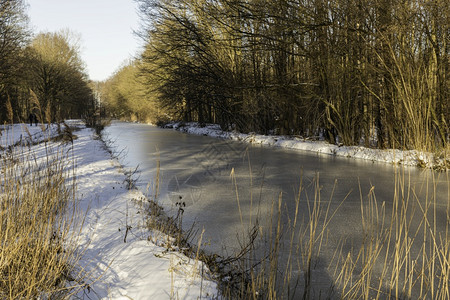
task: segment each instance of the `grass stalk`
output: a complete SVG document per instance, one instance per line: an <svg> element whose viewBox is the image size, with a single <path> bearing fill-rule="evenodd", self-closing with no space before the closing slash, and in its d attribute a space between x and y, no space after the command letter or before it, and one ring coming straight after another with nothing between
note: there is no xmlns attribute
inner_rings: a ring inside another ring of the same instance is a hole
<svg viewBox="0 0 450 300"><path fill-rule="evenodd" d="M74 181L66 181L70 176L74 165L64 147L47 144L42 154L33 148L25 148L19 145L14 147L6 147L1 151L0 168L0 244L0 297L10 299L26 299L44 297L62 297L75 289L67 286L68 281L73 281L73 269L77 262L75 239L73 228L75 213L69 210L76 209L74 194L75 185Z"/></svg>

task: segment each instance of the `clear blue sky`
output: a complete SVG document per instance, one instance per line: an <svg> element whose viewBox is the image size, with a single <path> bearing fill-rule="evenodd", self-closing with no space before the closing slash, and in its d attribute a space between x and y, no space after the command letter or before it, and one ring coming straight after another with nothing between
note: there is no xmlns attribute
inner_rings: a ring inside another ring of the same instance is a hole
<svg viewBox="0 0 450 300"><path fill-rule="evenodd" d="M28 14L34 33L45 31L53 32L62 29L69 29L75 33L81 35L81 56L87 67L87 72L91 80L105 80L125 61L138 53L141 41L133 34L133 30L139 30L139 17L137 13L137 4L132 0L27 0L28 6Z"/></svg>

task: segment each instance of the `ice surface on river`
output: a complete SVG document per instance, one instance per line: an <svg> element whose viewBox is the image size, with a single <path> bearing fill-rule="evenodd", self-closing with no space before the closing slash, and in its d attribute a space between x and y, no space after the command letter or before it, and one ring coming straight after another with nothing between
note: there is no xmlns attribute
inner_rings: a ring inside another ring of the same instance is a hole
<svg viewBox="0 0 450 300"><path fill-rule="evenodd" d="M219 125L215 124L208 124L204 126L192 122L190 123L172 123L165 126L168 128L173 128L177 130L191 134L202 135L241 141L249 143L280 147L284 148L308 151L344 157L362 159L373 161L415 166L420 164L431 167L435 164L441 164L442 159L436 158L436 162L433 154L420 152L415 150L407 151L396 150L392 149L384 150L368 148L360 146L346 146L334 145L324 141L312 141L297 137L278 136L270 135L263 135L252 133L247 134L235 132L230 132L222 131Z"/></svg>

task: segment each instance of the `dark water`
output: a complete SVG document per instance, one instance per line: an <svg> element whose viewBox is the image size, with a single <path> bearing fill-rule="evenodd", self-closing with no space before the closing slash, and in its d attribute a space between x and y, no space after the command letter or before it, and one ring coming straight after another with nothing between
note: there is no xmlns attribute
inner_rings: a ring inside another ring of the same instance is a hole
<svg viewBox="0 0 450 300"><path fill-rule="evenodd" d="M226 255L237 251L245 233L257 219L262 233L266 235L271 225L272 208L276 210L281 196L282 225L285 229L293 222L296 208L296 201L301 181L302 187L298 208L298 223L309 218L314 199L319 200L317 191L320 190L320 200L324 207L329 206L328 217L333 216L324 235L324 244L319 254L321 262L317 264L317 269L325 269L336 251L341 245L346 252L362 241L362 208L367 209L370 205L368 194L372 187L378 207L386 209L386 216L390 215L395 189L410 188L405 190L402 198L405 204L408 199L412 211L418 211L425 203L427 194L429 199L434 199L437 232L445 235L445 228L448 224L449 186L447 174L421 170L414 167L396 167L390 164L336 157L329 155L251 145L203 136L188 135L168 129L161 129L154 126L117 122L106 128L105 132L113 141L122 163L131 169L139 166L138 188L146 191L150 196L155 194L157 161L160 163L159 202L169 214L175 215L177 211L176 202L184 202L183 228L188 228L195 222L196 228L205 229L203 240L205 249ZM414 229L421 224L421 217L411 222ZM296 226L295 240L299 238L300 226ZM288 244L290 235L286 234L283 238L284 244ZM324 208L321 221L326 213Z"/></svg>

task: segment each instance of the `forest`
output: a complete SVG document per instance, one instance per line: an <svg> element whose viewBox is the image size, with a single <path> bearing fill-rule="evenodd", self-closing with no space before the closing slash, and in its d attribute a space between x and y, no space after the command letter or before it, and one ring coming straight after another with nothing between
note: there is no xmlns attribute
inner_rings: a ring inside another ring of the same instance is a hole
<svg viewBox="0 0 450 300"><path fill-rule="evenodd" d="M31 31L26 11L26 3L21 0L0 0L0 123L27 122L30 113L36 115L40 122L50 122L61 121L68 118L81 118L94 113L95 107L95 100L92 83L88 79L83 62L80 57L79 43L76 35L68 30L64 30L57 32L43 32L35 34Z"/></svg>
<svg viewBox="0 0 450 300"><path fill-rule="evenodd" d="M308 137L322 136L332 143L382 148L416 149L426 151L438 151L448 147L450 114L449 105L449 38L450 10L446 0L276 0L138 0L142 26L137 35L144 40L145 48L139 57L125 64L108 80L99 86L105 108L110 114L119 118L156 122L175 120L220 124L223 129L247 132L270 133Z"/></svg>

